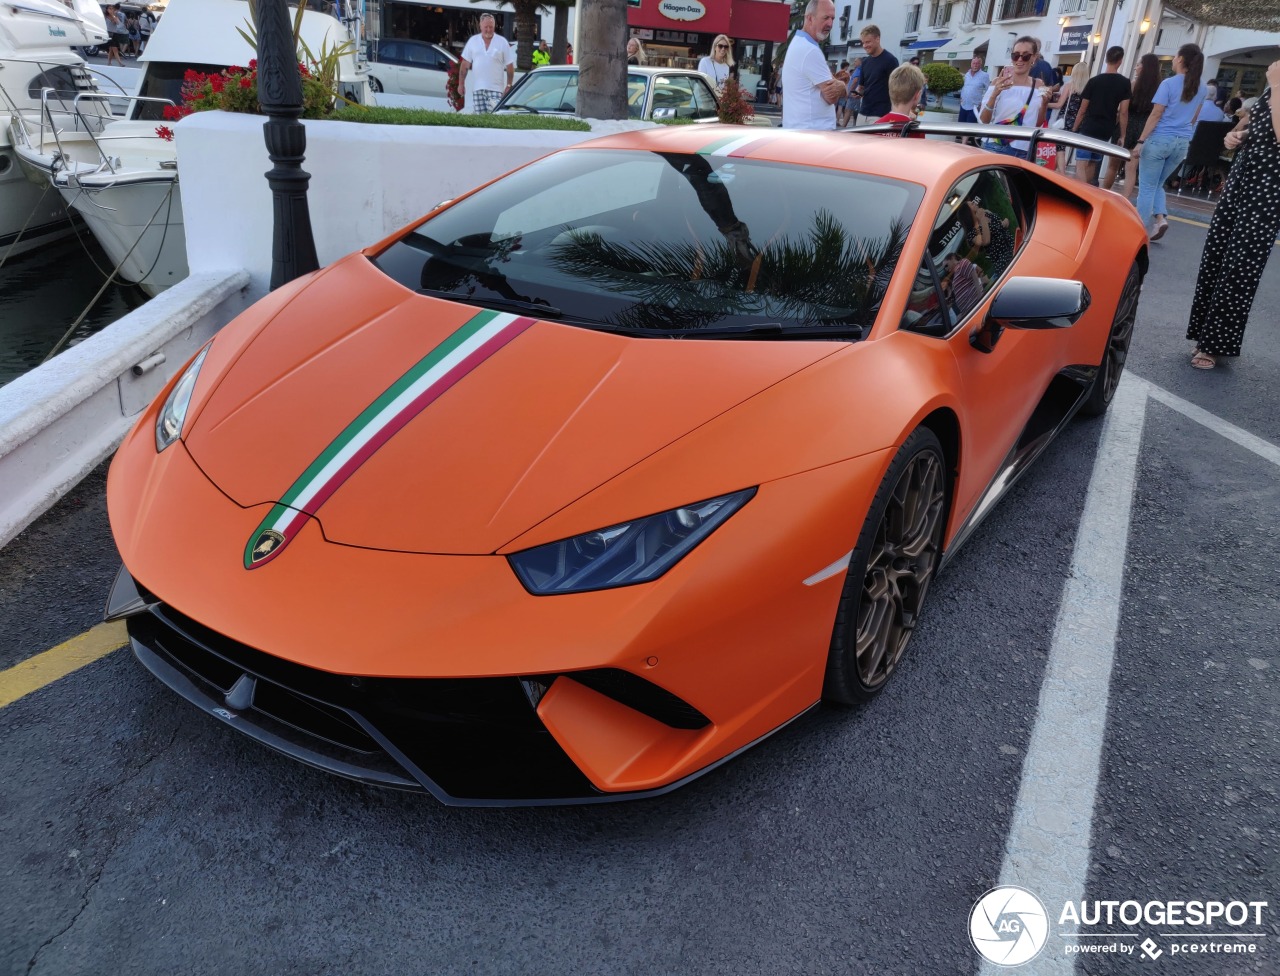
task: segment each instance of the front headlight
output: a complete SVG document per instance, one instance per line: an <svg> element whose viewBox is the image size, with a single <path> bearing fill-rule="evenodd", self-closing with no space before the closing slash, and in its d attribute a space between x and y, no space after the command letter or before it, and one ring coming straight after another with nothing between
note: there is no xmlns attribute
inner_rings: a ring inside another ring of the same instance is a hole
<svg viewBox="0 0 1280 976"><path fill-rule="evenodd" d="M559 594L598 590L651 581L665 573L748 501L757 491L754 487L519 552L507 558L525 588L537 595Z"/></svg>
<svg viewBox="0 0 1280 976"><path fill-rule="evenodd" d="M156 451L161 452L177 440L181 435L186 416L199 372L209 348L207 344L188 367L180 379L171 391L158 417L156 424Z"/></svg>

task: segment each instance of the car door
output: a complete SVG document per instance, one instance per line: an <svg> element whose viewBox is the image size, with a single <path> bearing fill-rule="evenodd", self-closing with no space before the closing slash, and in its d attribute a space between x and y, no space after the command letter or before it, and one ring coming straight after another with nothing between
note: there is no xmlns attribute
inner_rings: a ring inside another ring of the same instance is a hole
<svg viewBox="0 0 1280 976"><path fill-rule="evenodd" d="M442 56L434 46L426 43L405 43L404 94L425 96L444 97L447 67L442 65Z"/></svg>
<svg viewBox="0 0 1280 976"><path fill-rule="evenodd" d="M371 67L371 71L382 86L383 91L393 94L403 94L402 79L400 75L400 65L403 59L403 44L400 40L383 40L378 43L376 63Z"/></svg>
<svg viewBox="0 0 1280 976"><path fill-rule="evenodd" d="M1062 272L1061 255L1031 240L1033 196L1029 185L1003 167L991 166L973 170L951 188L934 220L933 231L905 312L901 328L933 337L949 345L963 385L961 435L966 450L956 497L958 518L966 519L986 488L1010 469L1021 440L1056 374L1065 343L1062 330L1006 329L985 350L977 339L998 291L1015 276L1072 277Z"/></svg>
<svg viewBox="0 0 1280 976"><path fill-rule="evenodd" d="M652 100L652 118L656 120L682 118L696 119L702 117L700 108L694 94L693 83L694 79L685 75L666 75L655 77Z"/></svg>

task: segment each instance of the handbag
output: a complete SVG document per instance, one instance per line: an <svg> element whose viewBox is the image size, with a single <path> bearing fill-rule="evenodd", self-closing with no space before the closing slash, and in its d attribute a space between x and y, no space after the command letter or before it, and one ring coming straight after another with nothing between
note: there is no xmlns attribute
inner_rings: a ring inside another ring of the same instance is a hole
<svg viewBox="0 0 1280 976"><path fill-rule="evenodd" d="M1015 116L1009 119L999 121L995 124L1001 125L1022 126L1026 113L1036 89L1037 81L1033 79L1026 101ZM991 141L1002 147L1011 147L1015 139L1011 138L995 138Z"/></svg>

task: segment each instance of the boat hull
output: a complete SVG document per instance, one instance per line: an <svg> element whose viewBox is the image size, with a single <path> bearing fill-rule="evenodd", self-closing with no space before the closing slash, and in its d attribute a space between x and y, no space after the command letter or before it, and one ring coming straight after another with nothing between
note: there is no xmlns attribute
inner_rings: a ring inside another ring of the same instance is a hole
<svg viewBox="0 0 1280 976"><path fill-rule="evenodd" d="M45 184L43 188L28 180L13 149L6 145L0 145L0 259L16 256L36 249L73 233L73 225L62 198Z"/></svg>
<svg viewBox="0 0 1280 976"><path fill-rule="evenodd" d="M188 275L180 186L171 174L113 178L108 174L96 174L91 178L59 173L54 182L66 203L82 216L118 271L117 278L138 285L152 297Z"/></svg>

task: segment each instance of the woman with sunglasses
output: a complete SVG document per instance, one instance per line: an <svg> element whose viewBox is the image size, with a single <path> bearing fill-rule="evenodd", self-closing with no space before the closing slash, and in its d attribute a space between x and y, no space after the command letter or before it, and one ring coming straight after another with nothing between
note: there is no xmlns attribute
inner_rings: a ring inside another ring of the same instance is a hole
<svg viewBox="0 0 1280 976"><path fill-rule="evenodd" d="M1192 42L1181 46L1173 59L1174 75L1162 81L1153 97L1151 113L1132 151L1133 158L1139 160L1137 209L1154 242L1159 240L1168 229L1165 183L1185 158L1201 106L1208 93L1208 86L1201 83L1204 58L1201 49Z"/></svg>
<svg viewBox="0 0 1280 976"><path fill-rule="evenodd" d="M1043 125L1051 91L1030 73L1037 56L1035 39L1028 36L1021 36L1014 42L1010 66L1006 66L987 91L978 117L980 123L1005 125L1030 129ZM1002 139L985 139L984 148L994 152L1026 159L1029 143L1026 139Z"/></svg>
<svg viewBox="0 0 1280 976"><path fill-rule="evenodd" d="M726 35L722 34L716 36L712 44L712 51L710 55L701 57L698 66L698 70L712 80L714 89L720 90L731 75L736 75L735 64L732 52L732 43Z"/></svg>

